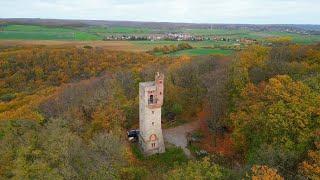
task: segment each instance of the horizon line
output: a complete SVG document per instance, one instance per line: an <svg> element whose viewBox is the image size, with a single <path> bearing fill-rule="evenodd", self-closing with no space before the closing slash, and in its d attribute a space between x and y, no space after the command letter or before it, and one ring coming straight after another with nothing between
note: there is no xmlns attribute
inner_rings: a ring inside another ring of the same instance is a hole
<svg viewBox="0 0 320 180"><path fill-rule="evenodd" d="M217 23L203 22L196 23L194 22L188 22L168 21L149 21L129 20L117 20L97 19L87 19L69 18L65 18L67 19L61 18L42 18L34 17L20 18L22 17L6 18L0 17L0 20L4 20L21 19L29 19L48 20L56 20L75 21L93 21L120 22L131 22L150 23L160 23L179 24L186 24L205 25L311 25L320 26L320 24L314 24L306 23L308 24L298 23L290 23L286 24L280 23L269 23L271 24L265 23L221 23L215 22Z"/></svg>

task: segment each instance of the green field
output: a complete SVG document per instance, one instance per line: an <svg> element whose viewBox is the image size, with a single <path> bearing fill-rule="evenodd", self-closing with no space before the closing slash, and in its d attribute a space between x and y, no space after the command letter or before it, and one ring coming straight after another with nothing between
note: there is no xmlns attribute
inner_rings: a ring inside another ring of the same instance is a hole
<svg viewBox="0 0 320 180"><path fill-rule="evenodd" d="M293 42L305 44L308 44L320 42L320 35L306 35L290 33L286 32L270 31L259 31L239 30L235 30L215 29L187 29L182 31L185 32L196 35L215 36L223 36L227 37L231 39L248 38L256 39L259 40L263 40L264 38L273 37L284 37L282 36L291 37L293 41Z"/></svg>
<svg viewBox="0 0 320 180"><path fill-rule="evenodd" d="M151 29L143 28L118 27L73 27L75 28L67 27L50 27L30 25L8 25L0 30L0 39L16 39L39 40L102 40L105 36L112 35L146 35L151 33L152 31Z"/></svg>
<svg viewBox="0 0 320 180"><path fill-rule="evenodd" d="M216 29L185 29L181 31L183 32L190 33L190 34L197 35L208 35L225 36L225 35L229 36L244 37L249 35L253 32L252 31L246 30L234 30Z"/></svg>
<svg viewBox="0 0 320 180"><path fill-rule="evenodd" d="M214 49L197 48L195 49L191 49L179 51L175 52L170 54L170 56L177 56L186 55L191 56L208 55L230 55L235 51L230 50Z"/></svg>
<svg viewBox="0 0 320 180"><path fill-rule="evenodd" d="M143 35L152 33L152 30L147 28L141 28L123 27L89 27L85 28L79 28L79 30L85 31L91 33L97 33L103 35L108 35L117 34L117 35L121 34L139 35Z"/></svg>
<svg viewBox="0 0 320 180"><path fill-rule="evenodd" d="M40 26L26 25L9 25L5 27L0 32L0 39L9 39L42 40L98 40L102 38L97 35L92 33L90 33L76 29L68 28L57 28Z"/></svg>
<svg viewBox="0 0 320 180"><path fill-rule="evenodd" d="M234 53L236 51L230 50L218 49L200 48L193 48L195 49L190 49L182 50L167 54L164 54L160 52L155 53L155 55L160 56L173 56L171 57L178 56L186 55L189 56L194 56L211 55L230 55Z"/></svg>
<svg viewBox="0 0 320 180"><path fill-rule="evenodd" d="M153 33L166 33L165 30L154 29L138 27L137 28L131 27L105 27L99 26L77 27L50 27L34 25L15 25L11 24L0 29L0 39L11 39L44 40L102 40L104 37L112 35L147 35ZM180 29L176 30L171 30L168 32L174 32L189 33L193 35L214 36L222 37L231 39L250 38L262 41L266 38L271 37L276 37L287 36L292 37L294 42L307 44L320 42L320 35L303 35L284 32L268 31L255 31L245 30L207 29ZM180 42L156 41L158 42L137 42L138 45L147 46L152 46L176 44ZM215 46L213 45L231 44L227 42L212 42L190 42L193 46L198 47Z"/></svg>

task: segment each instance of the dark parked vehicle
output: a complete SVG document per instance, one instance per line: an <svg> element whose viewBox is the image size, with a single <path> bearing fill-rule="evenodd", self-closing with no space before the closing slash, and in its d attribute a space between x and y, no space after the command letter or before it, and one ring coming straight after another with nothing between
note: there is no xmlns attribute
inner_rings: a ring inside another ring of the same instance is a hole
<svg viewBox="0 0 320 180"><path fill-rule="evenodd" d="M131 141L137 141L138 139L138 138L140 131L138 130L129 130L131 131L127 131L128 140Z"/></svg>

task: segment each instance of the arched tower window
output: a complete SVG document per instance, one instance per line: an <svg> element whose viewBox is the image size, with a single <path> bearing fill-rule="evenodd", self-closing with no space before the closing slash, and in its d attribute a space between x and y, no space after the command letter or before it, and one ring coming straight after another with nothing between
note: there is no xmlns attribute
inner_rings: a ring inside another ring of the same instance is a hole
<svg viewBox="0 0 320 180"><path fill-rule="evenodd" d="M149 138L150 141L156 141L158 139L156 135L154 134L152 134Z"/></svg>

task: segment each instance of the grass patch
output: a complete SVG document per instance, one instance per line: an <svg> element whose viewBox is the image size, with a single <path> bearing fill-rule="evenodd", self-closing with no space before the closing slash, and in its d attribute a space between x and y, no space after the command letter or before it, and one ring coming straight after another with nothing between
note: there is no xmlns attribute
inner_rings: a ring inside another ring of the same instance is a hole
<svg viewBox="0 0 320 180"><path fill-rule="evenodd" d="M172 168L174 165L175 164L179 164L187 162L188 160L183 151L181 148L173 147L169 147L171 148L167 148L165 153L153 155L148 157L146 157L146 161L148 161L154 165L162 167L166 169L168 168Z"/></svg>
<svg viewBox="0 0 320 180"><path fill-rule="evenodd" d="M66 32L67 33L46 32L30 32L12 31L2 31L4 32L0 32L0 39L12 39L31 40L74 40L74 35L75 34Z"/></svg>
<svg viewBox="0 0 320 180"><path fill-rule="evenodd" d="M230 50L214 49L197 48L195 49L191 49L178 51L170 54L170 56L180 56L185 55L192 56L209 55L230 55L235 51Z"/></svg>
<svg viewBox="0 0 320 180"><path fill-rule="evenodd" d="M236 30L218 29L185 29L184 32L196 35L206 35L223 36L231 36L231 35L240 37L245 36L251 33L249 30L240 30L242 29Z"/></svg>
<svg viewBox="0 0 320 180"><path fill-rule="evenodd" d="M126 27L102 27L98 28L90 28L89 31L92 31L102 33L113 33L120 34L118 33L127 34L145 34L150 33L153 31L150 29L146 28L142 28Z"/></svg>
<svg viewBox="0 0 320 180"><path fill-rule="evenodd" d="M142 171L138 169L134 168L126 169L123 177L134 177L130 179L161 179L163 178L163 174L169 171L176 166L184 164L188 162L188 159L181 148L178 148L174 146L166 144L166 152L161 154L157 154L150 156L145 156L141 153L140 148L139 148L137 143L133 144L131 144L132 149L131 147L132 152L134 155L139 161L139 166L148 171ZM125 178L123 179L127 179L129 178Z"/></svg>
<svg viewBox="0 0 320 180"><path fill-rule="evenodd" d="M135 143L131 145L131 148L132 152L136 158L140 160L144 160L144 156L141 151L139 147L138 148L138 144Z"/></svg>
<svg viewBox="0 0 320 180"><path fill-rule="evenodd" d="M3 31L0 31L0 39L13 39L34 40L98 40L103 38L93 33L89 33L85 31L81 31L80 29L63 27L59 28L53 27L40 26L28 25L9 25L4 28L3 27Z"/></svg>
<svg viewBox="0 0 320 180"><path fill-rule="evenodd" d="M142 163L146 166L151 169L155 169L158 171L165 171L171 168L176 164L180 164L184 163L188 161L188 159L181 148L175 147L166 147L166 152L161 154L157 154L150 156L144 156L140 150L140 149L137 144L132 144L131 148L133 153L137 159L141 160Z"/></svg>

